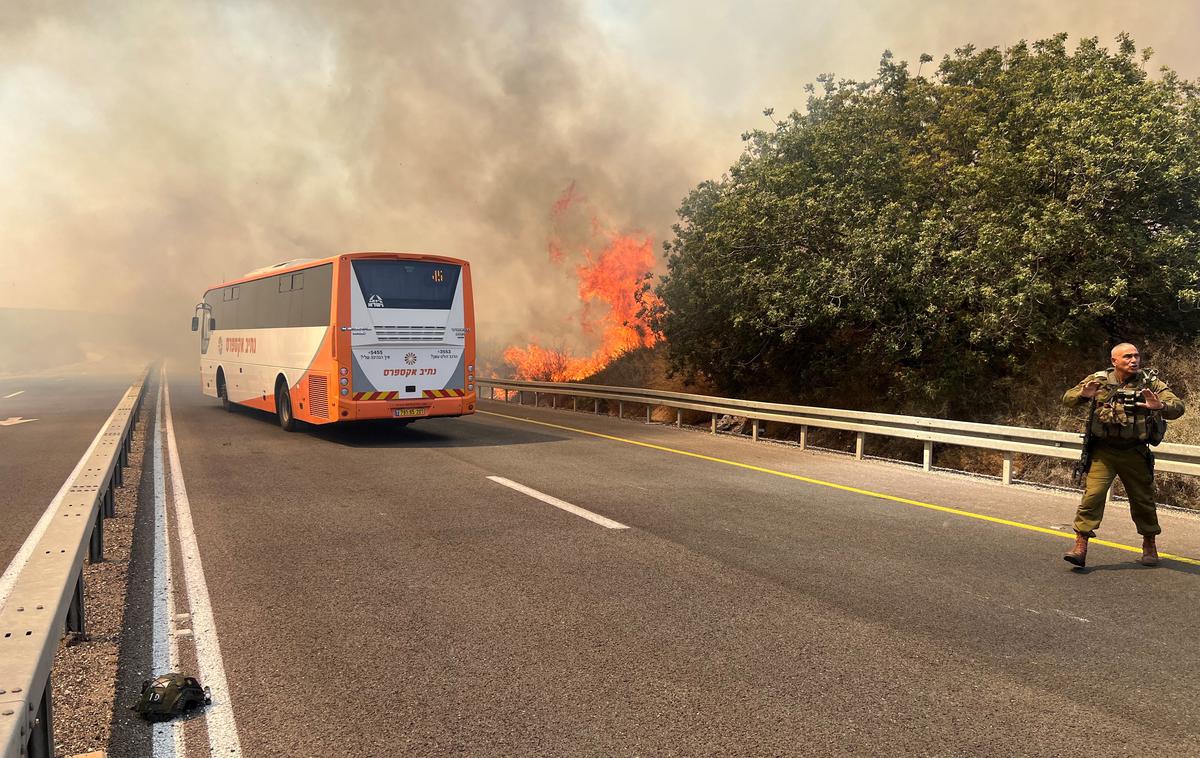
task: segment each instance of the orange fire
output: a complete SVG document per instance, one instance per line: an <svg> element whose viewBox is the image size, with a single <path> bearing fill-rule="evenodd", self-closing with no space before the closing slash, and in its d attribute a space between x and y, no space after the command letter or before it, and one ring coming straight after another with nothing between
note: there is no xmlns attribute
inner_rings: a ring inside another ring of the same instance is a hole
<svg viewBox="0 0 1200 758"><path fill-rule="evenodd" d="M577 381L596 373L617 357L630 350L654 345L658 337L639 315L641 304L654 305L654 294L645 292L640 303L635 296L654 264L653 243L651 237L638 234L622 234L607 230L593 213L591 220L592 235L605 245L597 256L589 246L581 250L584 262L575 267L582 307L579 316L584 333L598 337L599 345L589 356L576 356L565 350L549 348L531 343L524 347L512 346L503 352L503 360L512 367L516 379L548 381ZM583 200L573 182L552 206L552 218L555 230L547 244L551 262L562 264L567 256L558 230L560 221L571 206Z"/></svg>

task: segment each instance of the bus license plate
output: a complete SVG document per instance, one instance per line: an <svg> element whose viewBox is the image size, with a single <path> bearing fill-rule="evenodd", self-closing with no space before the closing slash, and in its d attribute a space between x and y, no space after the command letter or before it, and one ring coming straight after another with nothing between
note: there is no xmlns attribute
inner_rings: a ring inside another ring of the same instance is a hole
<svg viewBox="0 0 1200 758"><path fill-rule="evenodd" d="M401 408L399 409L393 409L393 416L397 417L423 416L426 412L426 408Z"/></svg>

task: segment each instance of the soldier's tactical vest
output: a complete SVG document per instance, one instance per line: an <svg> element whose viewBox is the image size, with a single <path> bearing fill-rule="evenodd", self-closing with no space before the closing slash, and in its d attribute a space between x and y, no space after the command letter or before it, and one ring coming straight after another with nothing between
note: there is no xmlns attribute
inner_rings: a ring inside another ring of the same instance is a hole
<svg viewBox="0 0 1200 758"><path fill-rule="evenodd" d="M1112 383L1113 369L1106 372L1098 372L1093 376L1102 382L1096 397L1096 408L1092 423L1092 433L1095 438L1114 443L1132 445L1149 442L1156 431L1156 426L1163 424L1160 414L1147 412L1143 407L1135 413L1127 413L1124 404L1116 398L1118 389L1133 389L1139 393L1139 401L1145 402L1140 397L1141 390L1148 388L1153 389L1158 384L1157 372L1152 369L1139 371L1123 384ZM1154 443L1161 439L1160 435Z"/></svg>

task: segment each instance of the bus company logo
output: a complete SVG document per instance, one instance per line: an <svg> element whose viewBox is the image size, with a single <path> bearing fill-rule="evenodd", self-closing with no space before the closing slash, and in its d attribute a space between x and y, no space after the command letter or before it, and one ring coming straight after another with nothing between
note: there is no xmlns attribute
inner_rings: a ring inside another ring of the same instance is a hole
<svg viewBox="0 0 1200 758"><path fill-rule="evenodd" d="M406 364L410 365L414 365L417 361L417 356L414 352L409 352L404 356L404 360Z"/></svg>
<svg viewBox="0 0 1200 758"><path fill-rule="evenodd" d="M368 307L377 308L384 308L384 303L381 297L377 294L373 294L369 299L367 305Z"/></svg>
<svg viewBox="0 0 1200 758"><path fill-rule="evenodd" d="M223 348L225 352L229 352L231 355L236 354L240 355L245 354L256 354L256 347L257 337L229 337L225 342ZM219 342L219 351L221 347Z"/></svg>
<svg viewBox="0 0 1200 758"><path fill-rule="evenodd" d="M223 353L223 337L219 336L217 342L217 351L219 355Z"/></svg>

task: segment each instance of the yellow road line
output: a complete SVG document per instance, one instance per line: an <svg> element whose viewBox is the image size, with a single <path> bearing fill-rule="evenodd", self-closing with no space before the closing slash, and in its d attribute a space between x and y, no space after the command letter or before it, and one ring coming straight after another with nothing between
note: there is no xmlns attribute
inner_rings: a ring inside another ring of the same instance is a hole
<svg viewBox="0 0 1200 758"><path fill-rule="evenodd" d="M963 510L848 486L744 463L572 427L494 412L479 410L478 413L576 433L740 468L839 490L941 512L1018 528L1074 540L1074 533L1066 533L1052 529ZM1099 539L1092 539L1091 543L1140 554L1142 548ZM1167 553L1160 553L1160 557L1200 567L1200 560Z"/></svg>

